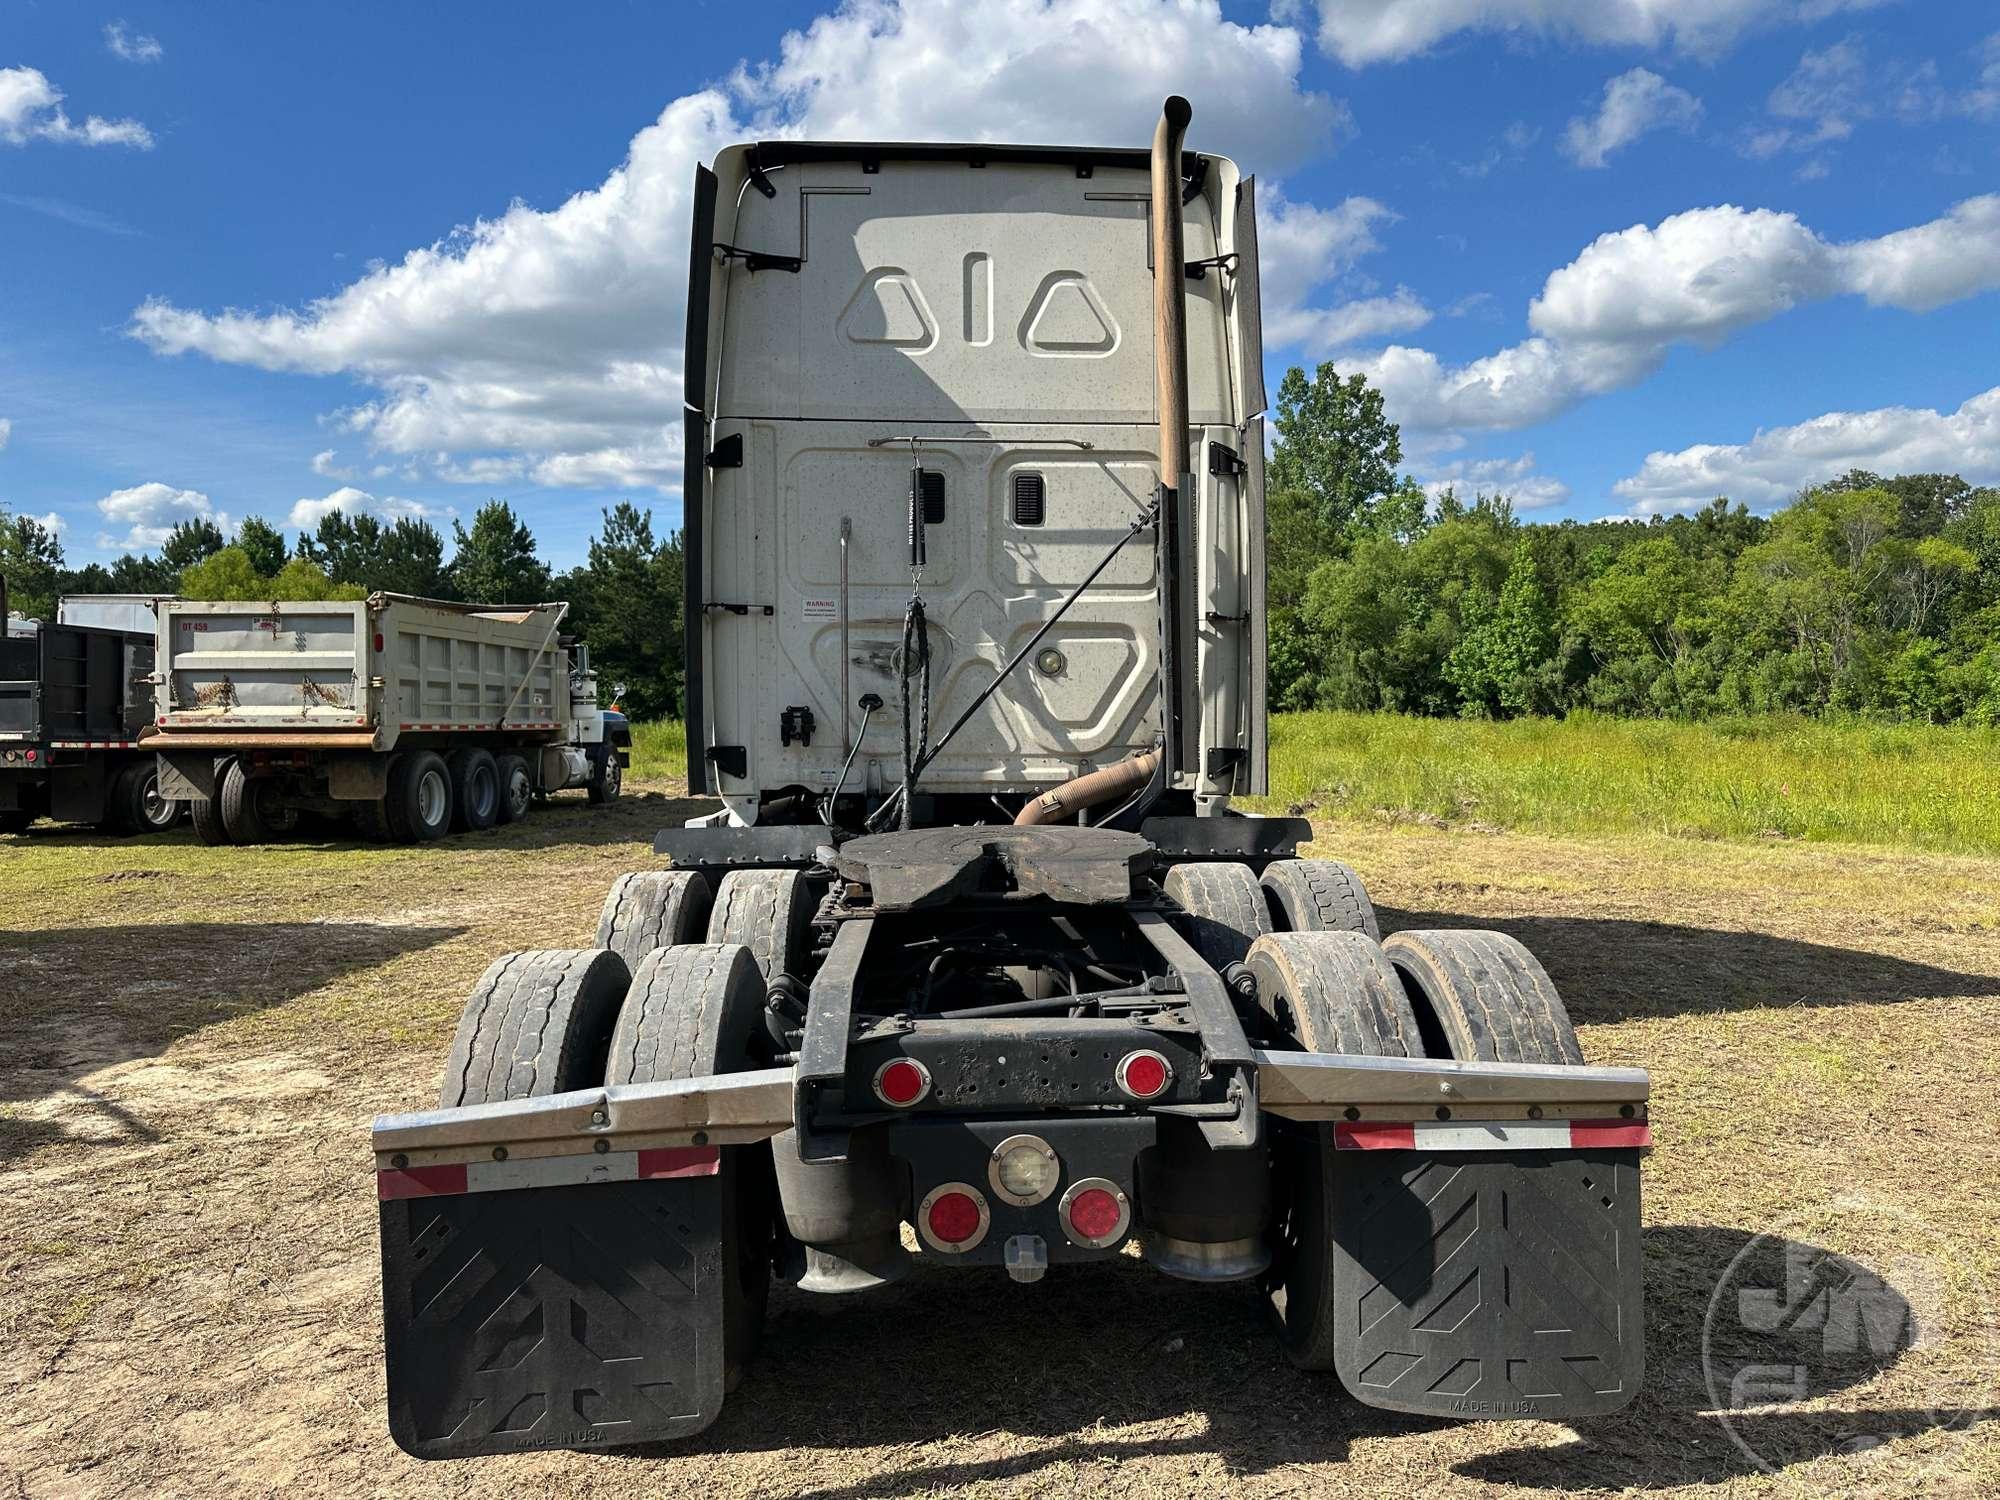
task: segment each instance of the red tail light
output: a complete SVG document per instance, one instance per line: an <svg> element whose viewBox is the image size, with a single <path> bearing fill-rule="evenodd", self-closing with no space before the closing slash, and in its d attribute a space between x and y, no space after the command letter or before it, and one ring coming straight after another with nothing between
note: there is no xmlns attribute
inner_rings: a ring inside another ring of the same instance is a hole
<svg viewBox="0 0 2000 1500"><path fill-rule="evenodd" d="M383 651L385 642L383 634L376 632L373 636L373 649L377 654Z"/></svg>
<svg viewBox="0 0 2000 1500"><path fill-rule="evenodd" d="M919 1233L932 1249L949 1254L966 1252L977 1246L984 1238L990 1225L990 1212L984 1195L967 1183L950 1182L935 1187L920 1203L917 1216Z"/></svg>
<svg viewBox="0 0 2000 1500"><path fill-rule="evenodd" d="M1173 1076L1171 1065L1161 1053L1146 1048L1128 1054L1118 1064L1115 1075L1119 1088L1130 1097L1141 1100L1150 1100L1163 1094L1171 1084Z"/></svg>
<svg viewBox="0 0 2000 1500"><path fill-rule="evenodd" d="M885 1063L876 1073L873 1082L874 1092L886 1103L897 1108L909 1108L929 1095L932 1081L927 1069L914 1059L898 1058Z"/></svg>
<svg viewBox="0 0 2000 1500"><path fill-rule="evenodd" d="M1092 1248L1106 1248L1122 1239L1130 1226L1130 1202L1128 1196L1116 1183L1104 1178L1085 1178L1074 1183L1061 1199L1059 1205L1060 1216L1072 1242Z"/></svg>

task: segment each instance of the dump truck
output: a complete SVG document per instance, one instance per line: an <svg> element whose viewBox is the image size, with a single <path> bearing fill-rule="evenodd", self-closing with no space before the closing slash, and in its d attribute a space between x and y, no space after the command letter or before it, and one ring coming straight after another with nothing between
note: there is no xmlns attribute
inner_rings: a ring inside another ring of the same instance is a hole
<svg viewBox="0 0 2000 1500"><path fill-rule="evenodd" d="M55 622L10 619L4 581L0 583L0 750L0 832L20 833L38 818L93 824L109 833L149 833L170 830L183 813L181 805L160 795L154 757L140 741L150 721L154 637L153 596L66 596L59 600Z"/></svg>
<svg viewBox="0 0 2000 1500"><path fill-rule="evenodd" d="M566 603L496 607L377 592L361 601L220 602L174 599L159 607L152 746L167 795L190 802L195 830L208 844L255 843L290 832L302 812L350 816L365 835L414 843L525 818L537 797L582 787L593 805L617 799L630 757L631 729L622 711L601 706L586 647L561 632Z"/></svg>
<svg viewBox="0 0 2000 1500"><path fill-rule="evenodd" d="M1583 1419L1625 1406L1642 1372L1639 1163L1651 1144L1645 1071L1587 1065L1556 987L1528 949L1498 932L1418 929L1387 936L1353 868L1299 853L1311 825L1234 806L1265 789L1262 368L1254 180L1183 140L1192 111L1171 98L1147 150L773 141L729 148L696 174L686 346L688 777L720 810L656 837L658 864L617 878L589 947L509 953L487 968L463 1007L435 1106L373 1122L390 1429L404 1450L427 1459L687 1438L708 1426L749 1364L773 1281L856 1300L855 1338L869 1338L868 1295L919 1266L962 1269L992 1298L1128 1253L1181 1287L1254 1285L1287 1356L1375 1406L1436 1416Z"/></svg>

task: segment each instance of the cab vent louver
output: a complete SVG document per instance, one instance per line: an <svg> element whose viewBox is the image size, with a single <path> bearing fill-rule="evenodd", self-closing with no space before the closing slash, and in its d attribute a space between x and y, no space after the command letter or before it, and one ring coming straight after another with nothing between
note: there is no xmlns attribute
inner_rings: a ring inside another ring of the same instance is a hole
<svg viewBox="0 0 2000 1500"><path fill-rule="evenodd" d="M1045 520L1045 487L1043 474L1035 473L1017 473L1013 478L1013 491L1012 504L1014 525L1042 527Z"/></svg>

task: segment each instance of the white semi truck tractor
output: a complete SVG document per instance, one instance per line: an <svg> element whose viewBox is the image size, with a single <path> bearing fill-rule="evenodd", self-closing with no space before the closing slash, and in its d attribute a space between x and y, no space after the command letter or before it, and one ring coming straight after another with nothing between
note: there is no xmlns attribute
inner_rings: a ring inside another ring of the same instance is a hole
<svg viewBox="0 0 2000 1500"><path fill-rule="evenodd" d="M408 1452L432 1458L684 1439L711 1424L752 1352L772 1278L854 1301L855 1339L881 1338L867 1299L920 1262L1030 1284L1138 1247L1169 1282L1252 1282L1268 1297L1284 1352L1372 1405L1439 1416L1586 1419L1627 1405L1642 1374L1639 1164L1650 1144L1645 1071L1587 1065L1555 986L1525 947L1492 931L1398 931L1384 940L1362 882L1343 863L1299 856L1305 821L1244 815L1231 799L1265 791L1262 366L1254 187L1229 160L1184 148L1190 106L1173 98L1147 150L768 141L724 150L695 180L685 391L689 777L722 811L657 836L659 863L613 885L593 946L502 956L468 997L434 1105L375 1121L390 1430Z"/></svg>

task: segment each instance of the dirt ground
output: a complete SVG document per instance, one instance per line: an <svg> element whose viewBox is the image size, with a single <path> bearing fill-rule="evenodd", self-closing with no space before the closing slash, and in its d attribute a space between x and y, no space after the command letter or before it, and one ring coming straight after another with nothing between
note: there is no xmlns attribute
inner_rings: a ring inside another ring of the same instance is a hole
<svg viewBox="0 0 2000 1500"><path fill-rule="evenodd" d="M924 1496L947 1494L2000 1494L2000 1168L1985 1137L2000 1082L2000 862L1774 843L1558 840L1358 823L1320 826L1318 847L1363 871L1390 926L1497 925L1538 950L1569 1002L1591 1059L1652 1067L1657 1151L1646 1166L1648 1380L1632 1411L1572 1428L1533 1420L1463 1425L1376 1413L1282 1363L1252 1291L1164 1282L1134 1257L1027 1285L938 1270L855 1300L777 1291L762 1354L710 1433L675 1449L419 1465L393 1448L384 1421L368 1120L378 1110L426 1106L462 997L491 958L507 948L587 944L611 878L648 862L651 831L696 809L659 783L606 810L566 802L515 828L412 852L336 841L234 851L48 829L0 843L0 1496L463 1494ZM1808 1399L1723 1418L1703 1372L1706 1346L1724 1378L1780 1348L1812 1372ZM1758 1288L1784 1288L1787 1270L1820 1277L1822 1294L1784 1293L1753 1338ZM1724 1274L1746 1249L1749 1278Z"/></svg>

